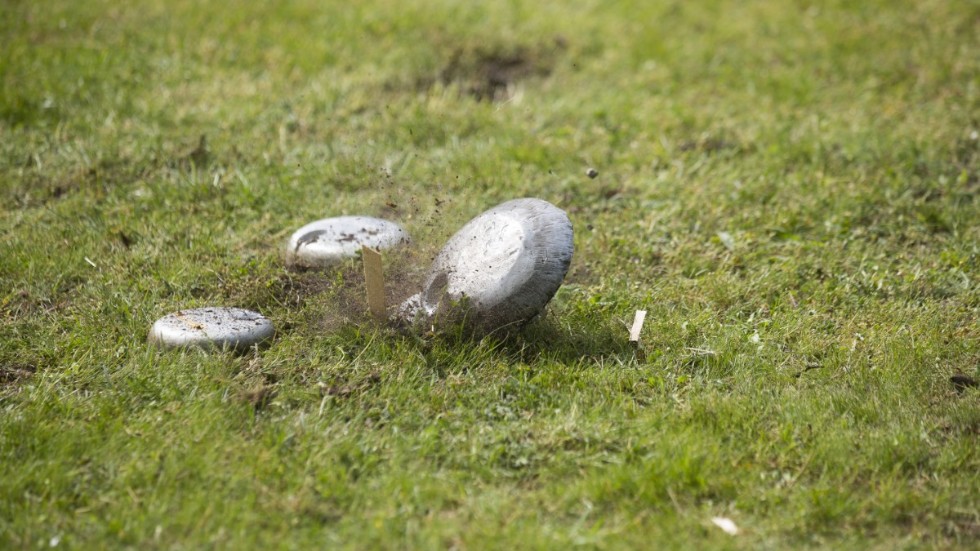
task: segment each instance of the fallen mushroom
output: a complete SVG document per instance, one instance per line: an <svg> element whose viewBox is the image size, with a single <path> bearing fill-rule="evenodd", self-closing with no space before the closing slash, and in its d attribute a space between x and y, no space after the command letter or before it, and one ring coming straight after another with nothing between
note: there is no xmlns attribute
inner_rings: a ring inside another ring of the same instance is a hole
<svg viewBox="0 0 980 551"><path fill-rule="evenodd" d="M458 324L478 332L490 332L522 325L539 314L558 290L568 270L573 255L573 232L572 225L565 212L545 201L531 197L506 202L474 218L451 238L436 257L428 272L423 291L411 297L402 304L397 315L402 320L443 328Z"/></svg>
<svg viewBox="0 0 980 551"><path fill-rule="evenodd" d="M270 320L256 312L239 308L217 307L209 307L177 311L157 320L152 327L148 338L150 342L169 347L186 347L246 349L273 337L274 327Z"/></svg>

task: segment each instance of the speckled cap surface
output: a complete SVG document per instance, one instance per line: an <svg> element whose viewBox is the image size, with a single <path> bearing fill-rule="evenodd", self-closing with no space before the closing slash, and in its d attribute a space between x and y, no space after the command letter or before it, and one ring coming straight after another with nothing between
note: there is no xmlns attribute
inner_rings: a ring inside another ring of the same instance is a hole
<svg viewBox="0 0 980 551"><path fill-rule="evenodd" d="M275 331L272 322L257 312L239 308L225 307L207 307L182 310L163 316L153 324L148 338L150 342L169 347L190 347L243 349L262 342L272 337Z"/></svg>
<svg viewBox="0 0 980 551"><path fill-rule="evenodd" d="M573 235L572 224L564 211L541 199L527 198L509 201L485 212L470 221L451 238L435 258L429 270L422 292L406 300L399 309L401 319L416 321L420 318L438 325L444 320L451 323L462 320L471 327L487 331L502 327L522 324L540 313L559 288L568 270L573 255Z"/></svg>
<svg viewBox="0 0 980 551"><path fill-rule="evenodd" d="M364 245L380 250L390 249L411 242L408 233L396 223L387 220L365 216L342 216L315 221L302 227L292 234L287 244L286 257L287 265L307 268L326 267L339 263L344 259L355 256Z"/></svg>

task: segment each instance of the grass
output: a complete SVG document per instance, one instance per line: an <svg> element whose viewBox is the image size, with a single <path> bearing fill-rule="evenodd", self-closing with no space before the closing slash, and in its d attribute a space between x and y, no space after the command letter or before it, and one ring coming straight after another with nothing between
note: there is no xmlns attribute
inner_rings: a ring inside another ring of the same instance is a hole
<svg viewBox="0 0 980 551"><path fill-rule="evenodd" d="M975 548L980 540L980 391L953 387L951 375L980 376L980 211L980 2L955 2L522 2L477 6L455 1L275 2L15 2L4 2L0 39L0 545L5 548L567 548ZM353 262L328 274L284 271L282 245L292 229L321 216L363 213L395 218L417 237L414 262L389 259L396 286L410 288L413 270L472 215L521 195L545 198L569 212L576 229L576 252L569 278L541 320L507 340L402 335L366 321ZM271 346L249 355L155 350L144 343L152 320L179 308L215 304L259 308L281 329ZM626 326L638 308L649 310L640 351L628 346ZM730 517L742 531L733 537L711 524L714 516Z"/></svg>

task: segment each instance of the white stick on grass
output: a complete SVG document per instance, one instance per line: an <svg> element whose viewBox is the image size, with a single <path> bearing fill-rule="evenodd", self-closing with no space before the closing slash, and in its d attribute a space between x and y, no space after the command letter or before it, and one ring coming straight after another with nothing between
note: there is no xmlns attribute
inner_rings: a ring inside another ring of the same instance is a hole
<svg viewBox="0 0 980 551"><path fill-rule="evenodd" d="M635 314L634 321L630 333L630 343L637 344L639 343L641 331L644 323L647 310L637 310Z"/></svg>

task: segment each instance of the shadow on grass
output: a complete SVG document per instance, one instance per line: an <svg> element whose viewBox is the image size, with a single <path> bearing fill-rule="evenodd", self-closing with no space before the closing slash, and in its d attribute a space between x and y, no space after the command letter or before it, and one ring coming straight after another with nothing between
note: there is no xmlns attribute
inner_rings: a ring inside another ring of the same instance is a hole
<svg viewBox="0 0 980 551"><path fill-rule="evenodd" d="M635 352L625 333L619 334L607 326L582 324L577 326L570 324L562 324L552 318L547 318L533 321L520 331L506 336L499 341L501 350L513 359L525 362L545 360L568 364L607 360L627 362L635 358Z"/></svg>
<svg viewBox="0 0 980 551"><path fill-rule="evenodd" d="M463 329L442 331L437 333L419 333L417 329L404 328L392 331L392 336L400 335L407 351L425 358L430 365L457 365L460 358L467 357L470 364L478 360L528 364L540 362L553 362L568 365L584 365L599 362L628 363L635 360L636 353L626 337L605 326L563 324L552 318L536 319L522 328L507 332L492 333L488 335L468 332Z"/></svg>

